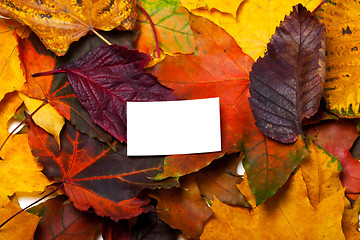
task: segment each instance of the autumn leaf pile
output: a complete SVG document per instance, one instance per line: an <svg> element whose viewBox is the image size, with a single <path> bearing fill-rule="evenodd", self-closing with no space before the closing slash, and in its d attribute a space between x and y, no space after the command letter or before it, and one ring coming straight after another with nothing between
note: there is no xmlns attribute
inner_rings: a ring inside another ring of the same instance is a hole
<svg viewBox="0 0 360 240"><path fill-rule="evenodd" d="M322 0L285 1L269 0L220 1L204 0L145 0L137 2L130 0L80 0L74 1L40 0L34 1L13 0L0 2L0 32L3 37L0 43L0 143L6 140L10 123L24 121L27 125L9 138L0 152L0 224L19 211L17 195L24 193L44 195L55 191L54 197L20 214L0 228L0 239L96 239L100 234L105 240L126 239L271 239L359 239L360 181L360 146L357 120L360 116L359 73L360 60L359 43L360 2L349 0L330 0L317 9ZM220 97L222 152L186 155L139 157L128 157L126 153L126 101L155 101L210 98ZM241 162L245 169L244 175L238 175L237 168ZM155 31L146 15L150 15Z"/></svg>

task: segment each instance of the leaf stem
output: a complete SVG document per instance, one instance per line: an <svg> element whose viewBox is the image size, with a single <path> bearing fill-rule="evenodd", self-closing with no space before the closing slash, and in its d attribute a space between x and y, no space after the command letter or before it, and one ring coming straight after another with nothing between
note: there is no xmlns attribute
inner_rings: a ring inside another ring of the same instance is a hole
<svg viewBox="0 0 360 240"><path fill-rule="evenodd" d="M34 77L35 77L48 75L58 73L66 73L66 72L65 70L55 69L50 71L44 72L36 73L31 76Z"/></svg>
<svg viewBox="0 0 360 240"><path fill-rule="evenodd" d="M23 124L37 112L48 103L48 99L46 97L44 101L37 109L36 108L34 112L27 116L26 117L22 122L18 124L19 125L15 127L17 128L14 128L4 141L0 147L0 151L2 150L5 144L18 128Z"/></svg>
<svg viewBox="0 0 360 240"><path fill-rule="evenodd" d="M312 12L312 14L316 13L323 4L327 1L329 0L323 0Z"/></svg>
<svg viewBox="0 0 360 240"><path fill-rule="evenodd" d="M143 8L138 4L137 3L137 8L143 12L147 18L150 24L154 35L156 47L158 58L161 58L161 56L159 44L158 38L155 27L153 23L151 18L144 8Z"/></svg>
<svg viewBox="0 0 360 240"><path fill-rule="evenodd" d="M63 187L64 183L63 181L57 188L44 196L32 203L26 207L22 209L9 218L4 222L0 225L0 229L11 220L21 213L25 211L29 208L33 206L41 201L47 197L48 197L56 192L62 187Z"/></svg>
<svg viewBox="0 0 360 240"><path fill-rule="evenodd" d="M110 45L112 45L110 41L109 41L95 30L96 29L91 28L91 31L95 34L102 40L107 44Z"/></svg>

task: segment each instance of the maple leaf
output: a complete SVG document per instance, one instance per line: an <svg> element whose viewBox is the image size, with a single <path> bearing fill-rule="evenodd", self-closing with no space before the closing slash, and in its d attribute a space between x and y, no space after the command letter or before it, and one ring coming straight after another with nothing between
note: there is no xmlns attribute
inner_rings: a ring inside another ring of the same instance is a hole
<svg viewBox="0 0 360 240"><path fill-rule="evenodd" d="M359 176L360 172L360 162L351 155L350 150L351 147L359 135L355 122L344 120L340 120L321 124L310 129L308 133L312 136L314 143L320 146L330 153L338 158L341 164L342 168L341 179L343 186L347 186L346 191L345 191L350 198L356 199L360 190L360 180Z"/></svg>
<svg viewBox="0 0 360 240"><path fill-rule="evenodd" d="M195 42L192 30L189 25L189 13L184 8L180 6L178 0L167 1L163 1L141 1L142 6L150 16L154 24L155 29L161 49L169 53L179 53L190 54L194 52L195 48ZM155 48L155 41L150 24L143 13L139 12L138 20L140 23L141 30L136 43L136 47L139 51L151 54Z"/></svg>
<svg viewBox="0 0 360 240"><path fill-rule="evenodd" d="M164 181L149 180L162 170L163 157L131 158L126 156L126 147L122 145L118 146L117 152L112 151L107 145L102 143L79 132L69 123L65 124L60 136L62 145L60 150L54 138L36 125L31 122L29 124L29 144L33 154L44 166L43 172L49 179L54 179L62 184L69 198L79 210L87 211L91 206L99 216L109 216L116 221L122 218L130 218L138 215L151 209L145 202L137 198L140 191L146 188L156 188L163 187L168 188L178 184L176 181L171 179Z"/></svg>
<svg viewBox="0 0 360 240"><path fill-rule="evenodd" d="M169 88L162 86L153 75L141 72L146 65L150 60L150 56L139 52L136 50L129 50L125 47L114 45L102 45L79 58L71 64L57 68L52 71L43 73L35 74L37 76L47 74L66 72L71 85L76 95L80 102L89 113L93 121L120 141L126 141L126 101L148 101L175 100L176 97Z"/></svg>
<svg viewBox="0 0 360 240"><path fill-rule="evenodd" d="M337 239L345 239L342 231L341 222L344 205L343 201L344 193L343 189L328 197L322 200L317 208L313 208L309 202L307 195L306 187L300 169L277 193L275 196L263 204L250 211L247 208L230 206L222 203L216 199L212 204L211 208L214 212L215 216L205 226L201 239L238 239L240 234L242 239L332 239L335 235ZM254 199L246 182L246 177L240 185L240 189L251 203Z"/></svg>
<svg viewBox="0 0 360 240"><path fill-rule="evenodd" d="M274 33L276 28L285 15L289 13L294 5L296 5L300 3L309 9L315 9L322 0L290 0L286 1L270 0L266 1L260 0L253 0L251 1L243 1L239 7L237 8L236 17L228 14L217 11L208 11L200 9L191 10L191 13L196 15L205 17L207 18L222 28L233 37L246 54L250 55L254 60L263 55L266 50L267 44Z"/></svg>
<svg viewBox="0 0 360 240"><path fill-rule="evenodd" d="M61 195L48 200L28 210L28 212L38 215L41 219L36 229L34 239L40 240L69 238L84 239L94 239L97 235L100 225L100 219L95 215L77 210L71 202L67 201L68 198L64 195Z"/></svg>
<svg viewBox="0 0 360 240"><path fill-rule="evenodd" d="M360 99L357 90L359 87L359 80L360 76L358 70L359 64L356 59L360 56L358 49L358 43L359 33L357 30L357 24L360 20L358 13L360 9L360 5L355 1L347 0L341 1L336 0L332 1L328 1L322 6L321 11L317 12L320 21L326 25L326 62L327 68L324 89L324 97L331 111L339 116L344 117L352 118L360 116Z"/></svg>
<svg viewBox="0 0 360 240"><path fill-rule="evenodd" d="M34 239L34 234L35 230L40 218L35 215L28 213L24 213L19 216L9 223L4 226L0 229L0 240L19 239L26 240L30 240ZM0 222L3 222L21 209L19 206L12 202L7 199L0 198Z"/></svg>
<svg viewBox="0 0 360 240"><path fill-rule="evenodd" d="M317 110L320 104L322 94L325 71L325 61L324 48L325 28L306 8L299 4L293 8L293 11L280 24L267 47L267 51L264 57L257 60L250 73L250 90L251 98L249 99L253 114L256 120L256 124L264 135L283 143L290 143L295 142L299 134L302 134L301 123L304 118L310 118Z"/></svg>
<svg viewBox="0 0 360 240"><path fill-rule="evenodd" d="M192 239L198 239L202 232L205 222L212 216L212 212L204 200L201 198L199 189L196 184L195 179L191 176L187 176L180 179L181 188L161 189L149 193L149 195L158 201L157 206L158 211L157 212L158 216L171 227L176 229L180 229L185 237Z"/></svg>
<svg viewBox="0 0 360 240"><path fill-rule="evenodd" d="M158 77L161 83L173 89L175 94L181 99L193 99L219 97L220 101L222 152L214 153L171 156L166 157L164 165L164 172L157 176L158 179L174 176L179 176L194 172L210 164L213 160L221 157L226 153L233 153L241 150L245 152L244 166L249 175L250 185L260 204L275 193L277 189L281 187L306 153L304 142L300 140L294 145L285 145L269 139L263 135L255 125L248 100L250 96L248 87L249 79L248 73L253 62L251 58L243 53L234 40L220 28L204 18L192 16L190 23L194 32L198 51L193 55L169 56L149 70ZM174 73L169 76L169 72Z"/></svg>
<svg viewBox="0 0 360 240"><path fill-rule="evenodd" d="M135 2L131 0L116 0L112 1L104 0L97 1L89 0L78 1L74 3L70 0L63 0L59 2L56 0L38 1L34 2L29 0L13 0L0 3L0 14L4 16L8 16L19 21L29 26L40 38L46 47L50 49L60 56L65 54L70 44L86 34L90 30L98 29L108 31L119 26L128 29L132 28L136 17Z"/></svg>

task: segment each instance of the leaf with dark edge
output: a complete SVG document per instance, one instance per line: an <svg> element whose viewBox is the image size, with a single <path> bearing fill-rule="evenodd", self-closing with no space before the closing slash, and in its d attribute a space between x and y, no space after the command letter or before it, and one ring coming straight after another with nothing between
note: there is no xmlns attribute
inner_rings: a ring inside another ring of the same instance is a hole
<svg viewBox="0 0 360 240"><path fill-rule="evenodd" d="M101 231L102 239L107 240L132 240L130 236L130 228L128 220L120 220L117 222L110 220L112 219L104 218L101 224Z"/></svg>
<svg viewBox="0 0 360 240"><path fill-rule="evenodd" d="M66 123L60 135L60 139L62 144L60 150L54 138L29 120L29 144L32 152L36 159L44 165L43 173L49 178L57 181L64 185L65 192L76 208L83 211L87 211L91 206L99 216L108 216L117 222L120 219L127 219L148 211L152 209L146 202L137 198L138 194L145 188L153 189L162 187L167 188L178 185L177 181L173 179L162 181L151 180L150 178L161 172L163 167L163 157L128 157L126 153L126 145L117 145L117 152L112 151L107 145L85 135L76 130L70 123Z"/></svg>
<svg viewBox="0 0 360 240"><path fill-rule="evenodd" d="M338 121L332 121L324 123L310 129L308 133L313 139L314 143L320 146L326 150L326 151L335 156L338 157L342 167L342 171L340 175L341 180L343 185L347 187L345 191L347 196L355 200L359 196L360 190L360 162L355 158L351 155L350 150L355 141L359 135L356 123L350 120L340 120Z"/></svg>
<svg viewBox="0 0 360 240"><path fill-rule="evenodd" d="M267 136L283 143L291 143L295 142L299 134L302 134L301 123L304 118L309 118L316 113L320 103L325 75L325 27L307 9L300 4L293 8L293 11L280 24L267 46L267 51L264 57L257 60L250 73L250 91L251 97L249 101L258 127Z"/></svg>
<svg viewBox="0 0 360 240"><path fill-rule="evenodd" d="M209 199L214 200L214 195L218 199L224 203L231 205L244 206L250 206L246 200L244 196L236 186L242 182L242 177L236 174L237 166L241 159L240 158L239 154L233 153L235 154L227 155L219 159L214 160L210 165L193 174L194 178L195 178L201 193L201 195L206 197Z"/></svg>
<svg viewBox="0 0 360 240"><path fill-rule="evenodd" d="M66 239L89 240L95 239L100 227L100 218L93 214L77 210L64 194L51 199L50 199L28 210L28 212L40 216L41 218L36 230L34 239L38 240L59 239Z"/></svg>
<svg viewBox="0 0 360 240"><path fill-rule="evenodd" d="M157 209L157 213L160 219L167 223L167 224L173 228L181 230L184 236L190 239L198 239L202 233L204 225L213 214L205 201L201 198L199 189L194 178L190 175L180 178L181 188L172 188L169 190L162 189L153 191L148 195L158 200Z"/></svg>
<svg viewBox="0 0 360 240"><path fill-rule="evenodd" d="M114 45L102 45L77 59L76 61L66 66L57 68L52 71L43 73L35 74L35 76L62 72L67 74L70 83L76 95L80 102L89 113L93 121L120 141L126 141L126 101L156 101L173 100L177 99L170 89L162 85L158 82L156 77L148 73L141 72L151 59L149 55L141 53L137 50L129 50L125 47Z"/></svg>

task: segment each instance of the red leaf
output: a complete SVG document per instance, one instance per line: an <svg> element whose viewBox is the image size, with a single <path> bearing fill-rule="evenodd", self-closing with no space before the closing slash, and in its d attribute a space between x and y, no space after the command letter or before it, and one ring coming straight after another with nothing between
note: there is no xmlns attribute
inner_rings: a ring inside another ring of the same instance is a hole
<svg viewBox="0 0 360 240"><path fill-rule="evenodd" d="M80 240L91 240L95 238L100 226L100 219L94 215L77 210L71 202L66 202L67 198L64 194L55 198L47 200L47 201L32 208L29 211L34 214L41 216L41 219L35 233L34 239L40 240L55 239L71 239L69 238Z"/></svg>
<svg viewBox="0 0 360 240"><path fill-rule="evenodd" d="M176 96L172 92L172 90L163 86L158 82L156 77L150 74L141 72L151 59L149 55L141 53L136 50L129 50L125 47L114 45L103 45L82 56L76 61L66 66L57 68L47 73L35 74L36 76L53 73L66 72L71 85L76 95L80 102L89 113L93 121L121 141L126 141L126 101L150 101L175 100Z"/></svg>
<svg viewBox="0 0 360 240"><path fill-rule="evenodd" d="M341 178L342 184L347 187L345 191L349 197L355 200L359 196L360 190L360 162L351 155L350 149L355 141L359 135L357 129L357 125L353 121L347 120L341 120L337 121L333 121L322 124L313 128L309 130L309 134L314 137L314 143L320 146L330 153L338 158L340 162L342 167Z"/></svg>
<svg viewBox="0 0 360 240"><path fill-rule="evenodd" d="M259 58L253 66L250 76L251 82L249 86L251 95L250 103L256 124L264 135L283 143L291 143L295 142L301 132L302 134L301 123L304 118L309 118L316 113L320 103L322 93L325 74L325 55L324 51L325 39L325 27L307 9L300 4L293 8L293 12L282 21L267 46L268 51L265 54L264 58Z"/></svg>
<svg viewBox="0 0 360 240"><path fill-rule="evenodd" d="M162 171L163 158L159 157L127 157L126 152L126 146L123 145L117 146L117 152L112 151L108 146L79 132L71 124L66 123L61 133L60 137L62 145L60 150L54 138L32 122L29 122L29 144L33 154L44 166L43 172L46 176L64 184L64 188L69 198L79 210L87 211L91 206L99 216L109 216L116 221L120 219L129 218L136 216L151 209L145 202L137 198L138 194L145 188L152 189L162 187L168 188L178 184L175 180L159 181L149 179Z"/></svg>

